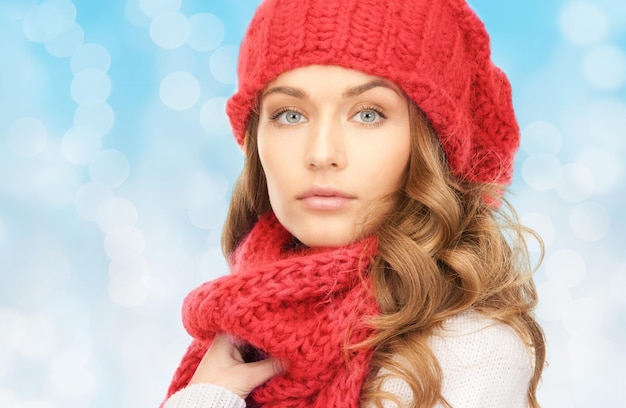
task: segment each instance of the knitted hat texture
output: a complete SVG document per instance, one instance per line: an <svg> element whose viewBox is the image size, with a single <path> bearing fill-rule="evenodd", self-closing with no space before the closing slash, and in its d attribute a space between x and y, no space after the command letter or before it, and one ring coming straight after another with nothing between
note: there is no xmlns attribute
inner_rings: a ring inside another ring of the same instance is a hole
<svg viewBox="0 0 626 408"><path fill-rule="evenodd" d="M288 408L322 408L335 407L358 408L361 390L368 373L373 350L365 347L347 351L346 345L361 343L374 333L374 329L366 325L366 320L380 313L366 270L376 251L377 244L374 236L343 247L285 250L293 241L293 237L278 221L272 212L260 219L238 247L231 260L231 274L202 285L187 296L183 309L183 323L194 339L176 372L169 390L169 395L186 386L215 335L226 332L236 340L235 344L246 344L259 352L242 352L242 358L269 355L288 362L288 372L273 378L253 392L247 402L247 407Z"/></svg>
<svg viewBox="0 0 626 408"><path fill-rule="evenodd" d="M460 179L477 182L508 184L512 177L514 153L519 146L519 129L513 109L510 83L503 72L491 62L489 38L483 24L464 0L265 0L258 8L241 45L238 69L238 90L227 102L227 111L237 142L243 145L247 123L262 89L283 72L309 65L334 65L385 78L400 86L425 114L438 135L451 170Z"/></svg>

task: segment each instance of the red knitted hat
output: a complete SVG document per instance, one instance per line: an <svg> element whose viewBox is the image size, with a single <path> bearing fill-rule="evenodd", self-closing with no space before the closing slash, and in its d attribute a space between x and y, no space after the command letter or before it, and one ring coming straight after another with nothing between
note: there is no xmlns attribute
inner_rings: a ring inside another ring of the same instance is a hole
<svg viewBox="0 0 626 408"><path fill-rule="evenodd" d="M249 27L241 46L238 70L238 91L228 100L227 111L238 143L242 146L248 120L261 90L281 73L307 65L334 65L385 78L399 85L426 115L438 135L450 167L456 176L467 181L507 184L512 180L513 156L519 145L519 129L513 109L510 84L504 73L491 62L489 38L483 24L463 0L265 0L259 7Z"/></svg>

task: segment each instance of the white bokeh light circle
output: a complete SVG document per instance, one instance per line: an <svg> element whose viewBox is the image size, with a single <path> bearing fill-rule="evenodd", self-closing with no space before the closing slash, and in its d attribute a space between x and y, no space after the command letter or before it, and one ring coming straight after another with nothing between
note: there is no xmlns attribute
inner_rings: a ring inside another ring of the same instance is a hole
<svg viewBox="0 0 626 408"><path fill-rule="evenodd" d="M233 45L225 45L215 50L210 57L209 65L210 71L214 78L220 82L229 85L237 83L237 61L239 49Z"/></svg>
<svg viewBox="0 0 626 408"><path fill-rule="evenodd" d="M168 74L160 83L159 93L161 101L169 108L175 110L183 110L191 108L198 100L200 96L200 85L195 76L188 72L182 71L179 71Z"/></svg>
<svg viewBox="0 0 626 408"><path fill-rule="evenodd" d="M14 326L10 328L7 334L10 345L14 351L23 356L32 359L44 359L50 356L58 346L58 339L59 335L56 326L47 317L40 315L24 315Z"/></svg>
<svg viewBox="0 0 626 408"><path fill-rule="evenodd" d="M117 150L110 149L108 150L102 150L98 152L90 163L89 172L92 181L103 184L112 188L118 187L124 183L130 174L130 165L129 161L125 155Z"/></svg>
<svg viewBox="0 0 626 408"><path fill-rule="evenodd" d="M103 136L109 132L113 126L115 118L114 112L108 103L102 102L89 105L79 105L75 111L74 116L74 125L77 127L89 127L95 131L98 135Z"/></svg>
<svg viewBox="0 0 626 408"><path fill-rule="evenodd" d="M230 123L225 111L227 99L219 97L210 99L204 103L199 113L199 119L202 127L210 136L216 136L231 133Z"/></svg>
<svg viewBox="0 0 626 408"><path fill-rule="evenodd" d="M187 211L189 219L193 225L201 229L210 229L219 228L224 222L228 209L228 203L223 199L201 207L189 209Z"/></svg>
<svg viewBox="0 0 626 408"><path fill-rule="evenodd" d="M51 162L42 168L37 177L34 184L37 196L41 201L53 207L64 206L72 202L76 191L84 182L82 172L76 167L68 163L61 160L62 161Z"/></svg>
<svg viewBox="0 0 626 408"><path fill-rule="evenodd" d="M137 210L133 203L126 199L118 197L112 197L101 203L97 210L96 220L99 227L105 234L111 234L121 229L128 227L133 227L137 224L138 215Z"/></svg>
<svg viewBox="0 0 626 408"><path fill-rule="evenodd" d="M225 177L216 175L203 171L197 171L190 176L184 194L183 204L186 209L198 208L224 200L228 191L229 183Z"/></svg>
<svg viewBox="0 0 626 408"><path fill-rule="evenodd" d="M113 197L113 193L111 192L110 188L102 184L90 182L80 187L75 196L74 203L77 211L82 218L93 221L96 219L100 205Z"/></svg>
<svg viewBox="0 0 626 408"><path fill-rule="evenodd" d="M72 55L70 63L71 70L75 74L88 69L92 69L104 72L107 72L111 64L111 56L107 49L102 45L94 43L87 43L79 47Z"/></svg>
<svg viewBox="0 0 626 408"><path fill-rule="evenodd" d="M76 8L72 1L66 0L44 0L41 4L32 8L23 20L23 30L25 37L34 42L42 43L53 39L60 34L70 28L75 21L76 15Z"/></svg>
<svg viewBox="0 0 626 408"><path fill-rule="evenodd" d="M558 158L554 155L550 154L534 154L526 159L522 166L522 176L527 185L535 189L542 191L554 188L559 182L563 173L562 165Z"/></svg>
<svg viewBox="0 0 626 408"><path fill-rule="evenodd" d="M573 300L571 294L568 289L550 282L546 282L538 286L537 289L539 301L536 311L538 318L545 321L557 321L561 320L567 316Z"/></svg>
<svg viewBox="0 0 626 408"><path fill-rule="evenodd" d="M564 38L573 44L580 45L589 45L600 42L607 36L610 27L610 23L606 14L599 8L590 1L582 0L567 2L559 14L559 27Z"/></svg>
<svg viewBox="0 0 626 408"><path fill-rule="evenodd" d="M585 200L591 196L595 190L595 181L590 171L582 164L575 163L573 164L569 164L563 167L563 172L558 184L555 189L558 195L564 200L571 202L580 202Z"/></svg>
<svg viewBox="0 0 626 408"><path fill-rule="evenodd" d="M626 286L626 261L616 267L610 278L610 290L609 294L611 303L615 305L626 306L626 296L624 296L624 289Z"/></svg>
<svg viewBox="0 0 626 408"><path fill-rule="evenodd" d="M587 148L577 157L576 162L580 163L585 166L591 173L595 182L596 191L604 193L609 192L618 186L624 175L624 170L622 162L615 152L602 148Z"/></svg>
<svg viewBox="0 0 626 408"><path fill-rule="evenodd" d="M72 26L51 40L45 43L45 47L49 54L61 58L69 57L80 47L84 40L84 32L81 26L75 23Z"/></svg>
<svg viewBox="0 0 626 408"><path fill-rule="evenodd" d="M545 267L547 276L550 282L560 287L567 288L572 288L580 284L585 278L587 266L585 260L579 252L567 249L564 249L551 253L547 258Z"/></svg>
<svg viewBox="0 0 626 408"><path fill-rule="evenodd" d="M183 46L188 40L190 33L190 24L186 17L180 13L176 12L166 12L160 14L151 21L149 32L152 40L157 46L166 49L174 49Z"/></svg>
<svg viewBox="0 0 626 408"><path fill-rule="evenodd" d="M523 129L522 133L521 144L522 149L529 155L538 154L558 154L561 148L562 140L561 133L557 127L550 123L541 121L531 123Z"/></svg>
<svg viewBox="0 0 626 408"><path fill-rule="evenodd" d="M582 66L584 75L588 82L601 90L610 91L616 90L622 87L626 82L626 56L620 48L610 45L603 45L594 48L588 52L584 58Z"/></svg>
<svg viewBox="0 0 626 408"><path fill-rule="evenodd" d="M525 214L521 217L522 224L527 226L539 234L546 248L547 248L554 242L556 234L556 229L552 220L548 215L541 213L533 212ZM534 238L529 238L527 242L529 251L539 252L541 248L538 242Z"/></svg>
<svg viewBox="0 0 626 408"><path fill-rule="evenodd" d="M145 239L141 231L134 227L124 226L111 233L106 235L104 245L105 253L112 259L119 259L137 257L141 255L145 248Z"/></svg>
<svg viewBox="0 0 626 408"><path fill-rule="evenodd" d="M190 29L190 34L187 42L190 47L197 51L210 51L220 46L225 36L224 27L220 19L214 15L209 13L199 13L194 15L189 19Z"/></svg>
<svg viewBox="0 0 626 408"><path fill-rule="evenodd" d="M104 102L109 97L111 89L111 80L105 72L95 69L86 69L77 73L71 83L70 92L73 100L79 105L85 104L86 105L96 104Z"/></svg>
<svg viewBox="0 0 626 408"><path fill-rule="evenodd" d="M111 261L109 268L109 296L115 303L123 307L136 307L143 303L149 295L151 290L151 285L150 266L146 260L140 257L134 258L127 258Z"/></svg>
<svg viewBox="0 0 626 408"><path fill-rule="evenodd" d="M590 242L597 241L605 237L610 230L611 220L610 214L604 205L596 202L587 202L576 205L571 212L569 220L570 228L575 236L584 241Z"/></svg>
<svg viewBox="0 0 626 408"><path fill-rule="evenodd" d="M155 18L162 13L179 11L182 4L182 0L139 0L139 5L142 12L147 16L151 18Z"/></svg>
<svg viewBox="0 0 626 408"><path fill-rule="evenodd" d="M92 129L87 127L73 127L67 131L62 140L61 149L64 156L68 161L74 164L81 165L88 164L96 155L100 150L102 143L100 135Z"/></svg>
<svg viewBox="0 0 626 408"><path fill-rule="evenodd" d="M83 351L75 350L67 350L59 353L52 358L48 364L48 377L47 386L63 398L74 399L84 398L90 396L94 392L96 385L95 377L87 367L90 358L90 354Z"/></svg>
<svg viewBox="0 0 626 408"><path fill-rule="evenodd" d="M626 130L626 103L619 99L606 99L592 102L589 106L586 116L586 133L589 141L593 141L597 145L605 144L611 148L620 147L618 148L626 147L626 137L624 137Z"/></svg>
<svg viewBox="0 0 626 408"><path fill-rule="evenodd" d="M40 119L32 117L25 117L17 120L13 123L7 134L7 139L9 150L16 155L22 157L33 157L41 153L46 146L48 135L47 129Z"/></svg>

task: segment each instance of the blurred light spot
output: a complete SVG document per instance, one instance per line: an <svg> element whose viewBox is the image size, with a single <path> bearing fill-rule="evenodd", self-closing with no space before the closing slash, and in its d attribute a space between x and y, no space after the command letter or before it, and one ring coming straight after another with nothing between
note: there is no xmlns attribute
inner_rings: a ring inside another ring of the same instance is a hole
<svg viewBox="0 0 626 408"><path fill-rule="evenodd" d="M48 364L48 374L49 376L47 386L51 388L54 392L64 399L75 399L84 398L93 394L96 387L96 381L92 373L87 367L90 358L90 354L76 350L67 350L59 353L52 358Z"/></svg>
<svg viewBox="0 0 626 408"><path fill-rule="evenodd" d="M65 158L72 163L75 164L81 165L89 163L100 150L102 142L100 137L93 129L86 127L73 127L65 134L62 140L62 152Z"/></svg>
<svg viewBox="0 0 626 408"><path fill-rule="evenodd" d="M90 105L104 102L109 96L111 89L111 83L107 74L102 71L94 69L86 69L77 73L72 81L70 90L72 98L79 105L85 104Z"/></svg>
<svg viewBox="0 0 626 408"><path fill-rule="evenodd" d="M158 46L165 49L174 49L180 47L186 43L189 37L190 31L190 27L189 22L183 14L176 12L166 12L160 14L154 18L150 25L150 29L149 30L152 41Z"/></svg>
<svg viewBox="0 0 626 408"><path fill-rule="evenodd" d="M531 187L537 190L548 190L554 188L560 180L562 173L562 167L561 163L557 157L551 154L534 154L526 159L522 166L522 175L525 182Z"/></svg>
<svg viewBox="0 0 626 408"><path fill-rule="evenodd" d="M139 0L139 4L141 9L145 15L151 18L156 18L159 14L167 12L175 12L179 10L181 6L182 0Z"/></svg>
<svg viewBox="0 0 626 408"><path fill-rule="evenodd" d="M225 112L227 98L212 98L203 104L199 114L200 123L202 127L209 135L214 137L219 135L228 134L231 132L230 123L228 117Z"/></svg>
<svg viewBox="0 0 626 408"><path fill-rule="evenodd" d="M84 181L81 172L69 164L64 162L57 162L44 166L40 171L35 182L36 189L39 199L51 206L63 206L72 202L75 192Z"/></svg>
<svg viewBox="0 0 626 408"><path fill-rule="evenodd" d="M606 45L602 45L594 48L587 53L583 61L583 72L587 80L594 86L603 90L610 91L615 90L623 86L626 81L626 57L622 50L614 46Z"/></svg>
<svg viewBox="0 0 626 408"><path fill-rule="evenodd" d="M190 73L182 71L169 73L161 82L159 92L162 102L171 109L176 110L183 110L188 109L194 105L198 100L200 95L200 85L197 79Z"/></svg>
<svg viewBox="0 0 626 408"><path fill-rule="evenodd" d="M126 19L134 25L138 27L148 27L151 19L143 12L141 8L138 0L126 0L125 10L125 14Z"/></svg>
<svg viewBox="0 0 626 408"><path fill-rule="evenodd" d="M560 14L559 19L559 27L564 37L570 42L577 45L588 45L596 43L603 40L609 32L609 22L605 13L589 1L581 0L583 1L571 1L565 5Z"/></svg>
<svg viewBox="0 0 626 408"><path fill-rule="evenodd" d="M568 316L564 320L565 327L572 336L583 336L589 333L598 333L602 331L603 325L606 320L608 314L609 308L608 300L603 292L595 292L587 296L575 299L571 304Z"/></svg>
<svg viewBox="0 0 626 408"><path fill-rule="evenodd" d="M63 58L71 56L75 51L84 41L84 30L77 24L75 23L50 41L45 42L45 47L48 53L56 57Z"/></svg>
<svg viewBox="0 0 626 408"><path fill-rule="evenodd" d="M569 221L571 229L575 236L582 240L590 242L599 240L605 237L608 233L610 226L610 215L606 208L601 204L593 202L586 202L578 205L571 212Z"/></svg>
<svg viewBox="0 0 626 408"><path fill-rule="evenodd" d="M10 345L17 353L25 357L33 359L43 359L49 357L57 347L58 333L56 328L50 320L42 316L32 315L28 316L20 316L18 321L8 322L13 324L8 329L8 333Z"/></svg>
<svg viewBox="0 0 626 408"><path fill-rule="evenodd" d="M626 263L621 263L612 274L610 278L609 293L610 300L613 304L621 306L626 306L626 297L624 292L624 288L626 288Z"/></svg>
<svg viewBox="0 0 626 408"><path fill-rule="evenodd" d="M125 227L132 227L136 225L138 216L135 206L129 201L125 199L117 197L113 197L103 202L98 209L96 218L99 228L106 234L110 234Z"/></svg>
<svg viewBox="0 0 626 408"><path fill-rule="evenodd" d="M581 335L572 336L568 346L569 356L571 361L570 376L581 379L585 381L593 380L589 376L590 373L596 373L600 371L609 364L614 363L615 352L610 345L602 331L595 331L591 329Z"/></svg>
<svg viewBox="0 0 626 408"><path fill-rule="evenodd" d="M31 9L37 5L38 0L4 0L0 2L0 14L11 20L19 20L24 18L28 14ZM5 405L0 404L1 407Z"/></svg>
<svg viewBox="0 0 626 408"><path fill-rule="evenodd" d="M37 155L43 151L47 143L47 129L39 119L31 117L24 117L15 121L9 130L7 136L9 148L14 154L23 157L32 157Z"/></svg>
<svg viewBox="0 0 626 408"><path fill-rule="evenodd" d="M198 208L224 200L228 191L229 183L223 176L214 175L204 171L197 171L190 176L184 195L184 207L189 209L194 208Z"/></svg>
<svg viewBox="0 0 626 408"><path fill-rule="evenodd" d="M586 272L586 264L580 253L572 250L565 249L554 252L547 258L546 267L546 274L551 283L562 288L571 288L580 284L584 279Z"/></svg>
<svg viewBox="0 0 626 408"><path fill-rule="evenodd" d="M151 289L150 276L150 265L142 258L127 258L123 260L113 260L110 265L109 270L109 295L113 302L124 307L134 307L138 306L146 300L149 295Z"/></svg>
<svg viewBox="0 0 626 408"><path fill-rule="evenodd" d="M127 258L139 256L142 254L145 248L145 240L141 231L134 227L124 226L106 235L104 243L104 248L107 255L112 259Z"/></svg>
<svg viewBox="0 0 626 408"><path fill-rule="evenodd" d="M538 121L530 124L523 129L521 141L521 147L529 156L535 154L557 154L561 148L562 138L559 130L553 125L551 123Z"/></svg>
<svg viewBox="0 0 626 408"><path fill-rule="evenodd" d="M563 319L568 313L572 300L569 290L551 282L547 282L537 287L539 302L536 311L537 315L541 320L550 321L558 321Z"/></svg>
<svg viewBox="0 0 626 408"><path fill-rule="evenodd" d="M596 101L590 104L587 114L587 130L588 140L593 140L595 144L599 145L603 143L607 144L611 148L626 146L626 139L623 134L626 134L626 103L618 99L605 99L607 100Z"/></svg>
<svg viewBox="0 0 626 408"><path fill-rule="evenodd" d="M99 151L91 162L89 168L89 173L92 180L97 183L100 183L112 188L118 187L124 183L128 177L130 172L130 165L128 160L124 154L116 150L108 149L110 150L105 150Z"/></svg>
<svg viewBox="0 0 626 408"><path fill-rule="evenodd" d="M228 209L228 205L224 199L215 202L202 207L189 209L187 212L191 223L195 226L202 229L206 229L219 228L224 222Z"/></svg>
<svg viewBox="0 0 626 408"><path fill-rule="evenodd" d="M90 69L107 73L111 63L111 57L107 49L100 44L90 43L81 45L74 53L73 52L70 64L72 72L75 75L84 70Z"/></svg>
<svg viewBox="0 0 626 408"><path fill-rule="evenodd" d="M595 182L591 173L584 165L578 164L569 164L563 167L563 172L558 184L556 187L556 191L561 198L570 202L578 202L583 201L589 197L595 190Z"/></svg>
<svg viewBox="0 0 626 408"><path fill-rule="evenodd" d="M76 16L76 8L72 2L68 0L44 0L39 6L32 8L23 21L23 28L24 34L30 41L42 43L53 39L61 33L69 29L74 23Z"/></svg>
<svg viewBox="0 0 626 408"><path fill-rule="evenodd" d="M74 125L78 127L91 127L98 135L103 136L110 131L114 123L114 113L110 106L106 103L102 102L91 105L79 105L76 110L74 116Z"/></svg>
<svg viewBox="0 0 626 408"><path fill-rule="evenodd" d="M579 155L576 161L586 167L591 173L595 182L596 191L601 192L608 192L616 188L623 177L623 167L622 162L615 153L607 149L599 148L587 148Z"/></svg>
<svg viewBox="0 0 626 408"><path fill-rule="evenodd" d="M237 69L238 47L231 45L225 45L215 50L210 57L209 66L211 74L215 77L216 80L225 84L237 84Z"/></svg>
<svg viewBox="0 0 626 408"><path fill-rule="evenodd" d="M98 210L101 204L109 199L113 198L113 194L109 188L102 184L90 182L83 185L77 192L75 198L75 206L80 216L85 219L95 221L97 216Z"/></svg>
<svg viewBox="0 0 626 408"><path fill-rule="evenodd" d="M522 223L532 229L539 234L546 248L550 246L554 242L555 236L555 228L551 219L548 215L541 213L529 213L523 215L521 218ZM537 243L535 239L530 238L527 242L529 251L538 252L540 251L539 243Z"/></svg>
<svg viewBox="0 0 626 408"><path fill-rule="evenodd" d="M224 38L224 27L220 19L212 14L206 13L199 13L194 15L189 19L190 29L190 34L187 42L190 47L198 51L210 51L218 47L222 42Z"/></svg>

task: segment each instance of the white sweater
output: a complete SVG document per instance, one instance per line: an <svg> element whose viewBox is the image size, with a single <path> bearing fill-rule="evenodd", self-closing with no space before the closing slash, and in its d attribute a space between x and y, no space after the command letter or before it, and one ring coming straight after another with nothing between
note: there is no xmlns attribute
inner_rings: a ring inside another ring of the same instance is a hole
<svg viewBox="0 0 626 408"><path fill-rule="evenodd" d="M511 327L484 317L475 312L465 312L447 320L440 331L431 337L430 345L439 362L443 374L442 395L455 408L528 408L527 391L534 367L532 353ZM245 408L245 401L224 387L207 384L195 384L178 391L167 400L163 408ZM384 382L384 388L398 397L407 407L412 400L412 393L409 386L402 379L390 378ZM385 401L384 408L397 408L396 404Z"/></svg>

